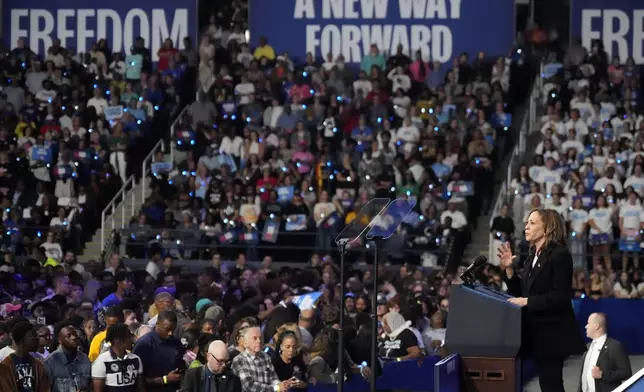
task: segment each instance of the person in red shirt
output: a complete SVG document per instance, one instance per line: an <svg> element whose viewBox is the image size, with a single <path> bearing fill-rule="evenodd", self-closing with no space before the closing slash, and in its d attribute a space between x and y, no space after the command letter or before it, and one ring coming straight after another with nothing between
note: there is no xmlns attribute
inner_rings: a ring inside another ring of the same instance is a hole
<svg viewBox="0 0 644 392"><path fill-rule="evenodd" d="M258 180L256 184L257 193L258 193L263 201L268 201L271 190L275 189L277 186L277 179L271 176L271 173L269 169L264 169L263 173L263 177Z"/></svg>
<svg viewBox="0 0 644 392"><path fill-rule="evenodd" d="M164 41L163 47L159 49L157 53L159 58L158 65L158 71L161 72L165 71L169 66L169 60L174 57L178 53L177 49L173 47L173 41L169 38Z"/></svg>

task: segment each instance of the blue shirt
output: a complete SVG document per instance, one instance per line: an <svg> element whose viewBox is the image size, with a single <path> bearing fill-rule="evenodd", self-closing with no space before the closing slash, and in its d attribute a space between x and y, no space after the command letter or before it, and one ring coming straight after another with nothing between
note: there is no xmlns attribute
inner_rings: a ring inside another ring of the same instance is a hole
<svg viewBox="0 0 644 392"><path fill-rule="evenodd" d="M366 127L362 130L359 126L353 129L351 134L354 139L360 136L365 137L373 136L373 131L370 127ZM358 142L355 150L361 153L367 150L371 150L371 142L367 141L362 142Z"/></svg>
<svg viewBox="0 0 644 392"><path fill-rule="evenodd" d="M115 306L120 304L123 301L115 294L117 293L113 293L105 297L101 303L102 306L106 308L111 306Z"/></svg>
<svg viewBox="0 0 644 392"><path fill-rule="evenodd" d="M78 353L72 358L68 358L63 349L58 349L51 354L43 363L45 372L50 382L52 392L67 392L75 390L89 390L91 385L91 364L89 358L83 353Z"/></svg>
<svg viewBox="0 0 644 392"><path fill-rule="evenodd" d="M185 363L183 357L185 350L178 338L172 336L164 340L160 338L156 332L152 331L138 340L132 352L141 358L143 366L143 376L147 378L153 378L165 376L173 370L185 368ZM168 384L154 387L155 392L176 392L179 388L179 384Z"/></svg>

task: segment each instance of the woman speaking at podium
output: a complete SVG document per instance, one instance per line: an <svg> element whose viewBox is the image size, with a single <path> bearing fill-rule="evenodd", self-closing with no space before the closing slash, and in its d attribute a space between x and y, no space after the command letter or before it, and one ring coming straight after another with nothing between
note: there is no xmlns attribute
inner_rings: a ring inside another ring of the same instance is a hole
<svg viewBox="0 0 644 392"><path fill-rule="evenodd" d="M522 357L535 359L541 392L565 392L563 384L563 371L564 361L568 356L584 353L585 346L581 333L576 321L571 301L573 293L572 285L573 263L571 254L566 244L566 231L563 219L554 209L536 209L529 214L525 227L525 236L530 245L530 252L522 271L518 271L514 264L515 257L508 242L498 249L498 256L505 271L503 276L508 288L508 293L513 296L509 301L526 309L523 314Z"/></svg>

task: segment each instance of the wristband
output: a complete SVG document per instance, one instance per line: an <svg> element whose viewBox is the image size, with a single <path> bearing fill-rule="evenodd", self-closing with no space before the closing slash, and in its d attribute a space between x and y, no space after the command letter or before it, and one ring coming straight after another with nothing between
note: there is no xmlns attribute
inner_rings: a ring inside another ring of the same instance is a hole
<svg viewBox="0 0 644 392"><path fill-rule="evenodd" d="M168 379L167 376L163 376L163 384L167 384L168 383Z"/></svg>

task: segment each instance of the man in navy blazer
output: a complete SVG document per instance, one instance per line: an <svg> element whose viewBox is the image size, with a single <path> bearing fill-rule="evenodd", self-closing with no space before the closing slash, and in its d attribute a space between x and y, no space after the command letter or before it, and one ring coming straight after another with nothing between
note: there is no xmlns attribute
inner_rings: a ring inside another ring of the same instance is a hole
<svg viewBox="0 0 644 392"><path fill-rule="evenodd" d="M631 377L632 371L629 358L620 342L607 336L606 333L606 316L602 313L594 313L589 316L585 329L588 338L592 339L587 352L585 353L582 367L578 392L608 392L612 391L618 387L625 381Z"/></svg>

